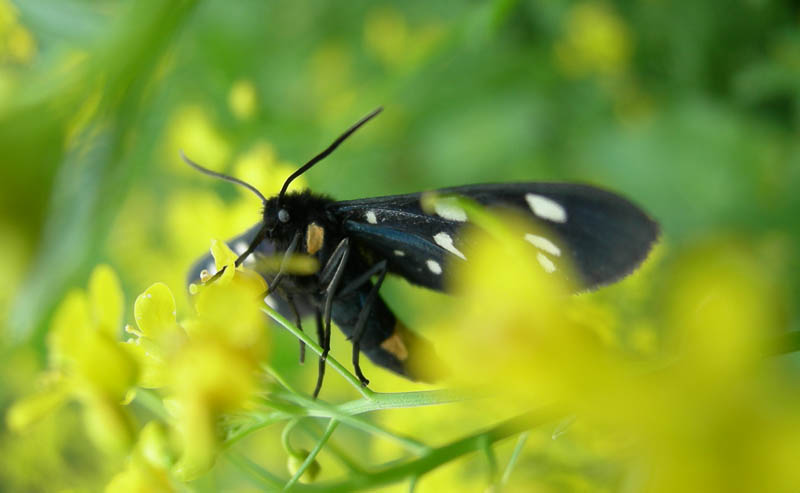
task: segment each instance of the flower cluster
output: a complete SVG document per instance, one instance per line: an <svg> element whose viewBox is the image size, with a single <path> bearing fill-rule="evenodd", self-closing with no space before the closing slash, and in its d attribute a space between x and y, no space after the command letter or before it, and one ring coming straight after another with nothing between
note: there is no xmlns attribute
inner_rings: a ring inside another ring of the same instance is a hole
<svg viewBox="0 0 800 493"><path fill-rule="evenodd" d="M48 341L51 368L43 378L47 383L43 390L17 402L7 414L9 428L20 431L70 398L82 403L89 436L97 446L110 453L131 452L125 469L110 482L107 491L146 491L163 490L174 480L186 481L195 478L213 465L220 441L218 422L224 414L247 409L258 388L259 364L267 353L263 314L259 309L266 284L258 274L234 267L236 256L224 243L215 241L212 248L218 268L226 271L216 282L193 289L196 314L179 322L173 293L163 282L152 285L136 299L134 306L135 327L128 325L125 331L132 337L123 342L119 338L124 299L116 275L108 266L99 266L91 275L87 292L76 291L67 296L54 317ZM155 410L163 421L153 421L142 428L134 449L136 426L125 406L137 397L154 399L150 389L157 389L162 398L154 400L165 407Z"/></svg>

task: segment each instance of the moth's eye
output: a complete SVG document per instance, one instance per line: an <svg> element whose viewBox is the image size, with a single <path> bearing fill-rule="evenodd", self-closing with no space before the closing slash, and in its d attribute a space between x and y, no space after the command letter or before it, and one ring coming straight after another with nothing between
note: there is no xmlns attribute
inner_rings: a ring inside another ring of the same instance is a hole
<svg viewBox="0 0 800 493"><path fill-rule="evenodd" d="M288 212L284 209L280 209L278 212L278 217L279 221L283 223L287 223L289 221L290 217Z"/></svg>

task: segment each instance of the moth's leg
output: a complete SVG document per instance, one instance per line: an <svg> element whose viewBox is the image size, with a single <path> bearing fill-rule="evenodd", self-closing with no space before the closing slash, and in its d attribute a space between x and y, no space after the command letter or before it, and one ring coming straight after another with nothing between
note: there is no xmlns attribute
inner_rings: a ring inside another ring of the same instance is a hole
<svg viewBox="0 0 800 493"><path fill-rule="evenodd" d="M323 349L323 354L326 354L327 350L329 350L329 339L326 338L323 321L322 312L317 308L315 308L315 317L317 332L317 336L318 342ZM318 378L313 396L316 398L321 388L325 372L325 359L320 355L318 365Z"/></svg>
<svg viewBox="0 0 800 493"><path fill-rule="evenodd" d="M387 270L387 262L384 259L364 274L369 274L374 270L378 275L378 279L371 289L359 314L352 336L353 349L352 358L354 369L362 385L366 387L370 381L363 374L359 364L360 348L360 343L368 317L376 300L379 290L385 278ZM352 283L343 289L342 293L351 291L357 288L354 284L359 281L360 285L368 281L371 276L366 276L362 275Z"/></svg>
<svg viewBox="0 0 800 493"><path fill-rule="evenodd" d="M330 256L326 264L320 272L319 281L319 285L325 285L329 283L341 258L344 254L346 250L349 250L349 239L346 238L341 240Z"/></svg>
<svg viewBox="0 0 800 493"><path fill-rule="evenodd" d="M332 302L336 291L341 281L349 256L349 240L345 237L339 244L323 270L323 274L320 278L327 280L327 272L333 271L333 274L324 292L325 299L323 312L324 336L323 352L321 356L321 364L324 364L330 349ZM312 397L317 397L321 389L322 379L321 373Z"/></svg>
<svg viewBox="0 0 800 493"><path fill-rule="evenodd" d="M277 288L284 275L289 260L296 250L302 234L298 231L294 236L283 256L278 272L268 287L268 292L274 292Z"/></svg>
<svg viewBox="0 0 800 493"><path fill-rule="evenodd" d="M339 291L338 296L343 297L349 294L359 288L373 276L375 275L379 275L387 270L387 260L383 260L375 264L362 274L345 286Z"/></svg>
<svg viewBox="0 0 800 493"><path fill-rule="evenodd" d="M295 325L302 333L303 329L301 323L301 318L293 297L293 296L286 294L286 300L290 307L293 313ZM304 363L305 355L305 345L303 341L299 339L299 361L301 364Z"/></svg>
<svg viewBox="0 0 800 493"><path fill-rule="evenodd" d="M266 226L263 226L258 232L245 251L236 259L235 264L236 267L240 266L241 264L249 255L253 253L258 246L265 238L267 234Z"/></svg>

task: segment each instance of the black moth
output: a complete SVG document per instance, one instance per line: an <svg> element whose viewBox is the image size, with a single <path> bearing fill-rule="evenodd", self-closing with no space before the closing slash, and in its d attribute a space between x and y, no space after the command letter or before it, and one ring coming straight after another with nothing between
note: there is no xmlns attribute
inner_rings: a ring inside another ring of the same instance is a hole
<svg viewBox="0 0 800 493"><path fill-rule="evenodd" d="M398 275L415 284L439 291L444 290L443 275L449 263L466 261L459 231L468 218L461 208L440 201L432 213L426 213L421 206L422 193L339 201L307 191L286 193L289 183L327 156L349 136L382 110L378 108L348 129L326 149L288 177L278 195L267 199L254 187L238 179L208 170L184 158L188 164L204 173L245 186L263 200L263 221L228 243L239 255L235 265L265 255L304 253L318 258L321 268L315 275L294 275L284 272L260 272L271 287L267 301L300 327L302 316L314 314L319 342L323 349L314 397L320 392L325 366L324 361L330 348L331 319L353 343L352 361L356 374L364 385L369 384L358 365L361 352L376 364L411 379L431 380L423 370L426 359L435 357L429 342L410 331L399 321L378 294L386 273ZM658 225L639 208L619 195L584 184L526 183L469 185L438 190L438 194L463 196L486 206L515 208L546 227L549 237L531 233L524 238L531 243L545 272L557 271L560 258L569 258L582 289L590 289L619 280L634 270L646 257L659 233ZM198 261L190 272L190 282L197 282L202 270L215 268L209 254Z"/></svg>

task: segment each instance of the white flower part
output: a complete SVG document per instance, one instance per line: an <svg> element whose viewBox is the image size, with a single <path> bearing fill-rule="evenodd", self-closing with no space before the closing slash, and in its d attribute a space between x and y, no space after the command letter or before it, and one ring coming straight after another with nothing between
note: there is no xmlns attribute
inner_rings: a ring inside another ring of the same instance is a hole
<svg viewBox="0 0 800 493"><path fill-rule="evenodd" d="M377 218L375 212L371 210L370 210L366 212L365 216L368 223L373 224L377 224Z"/></svg>
<svg viewBox="0 0 800 493"><path fill-rule="evenodd" d="M539 195L531 193L527 193L525 198L533 213L540 218L554 222L563 223L567 221L567 214L564 208L552 199Z"/></svg>
<svg viewBox="0 0 800 493"><path fill-rule="evenodd" d="M541 253L537 253L537 259L540 264L544 270L548 273L552 273L556 270L556 266L548 257Z"/></svg>
<svg viewBox="0 0 800 493"><path fill-rule="evenodd" d="M467 219L467 214L462 208L454 204L440 200L434 204L434 209L436 214L441 217L448 220L460 222L465 222Z"/></svg>
<svg viewBox="0 0 800 493"><path fill-rule="evenodd" d="M448 233L444 232L440 232L433 237L435 242L440 246L445 249L463 259L466 260L465 255L454 246L452 237Z"/></svg>
<svg viewBox="0 0 800 493"><path fill-rule="evenodd" d="M436 261L432 259L430 259L426 261L426 262L428 269L433 273L439 275L442 273L442 269L440 264Z"/></svg>
<svg viewBox="0 0 800 493"><path fill-rule="evenodd" d="M395 256L401 257L405 256L405 252L401 250L394 250L393 252Z"/></svg>
<svg viewBox="0 0 800 493"><path fill-rule="evenodd" d="M544 237L532 234L526 234L524 239L537 248L545 252L555 256L560 256L561 252L560 248L553 243L551 241Z"/></svg>

